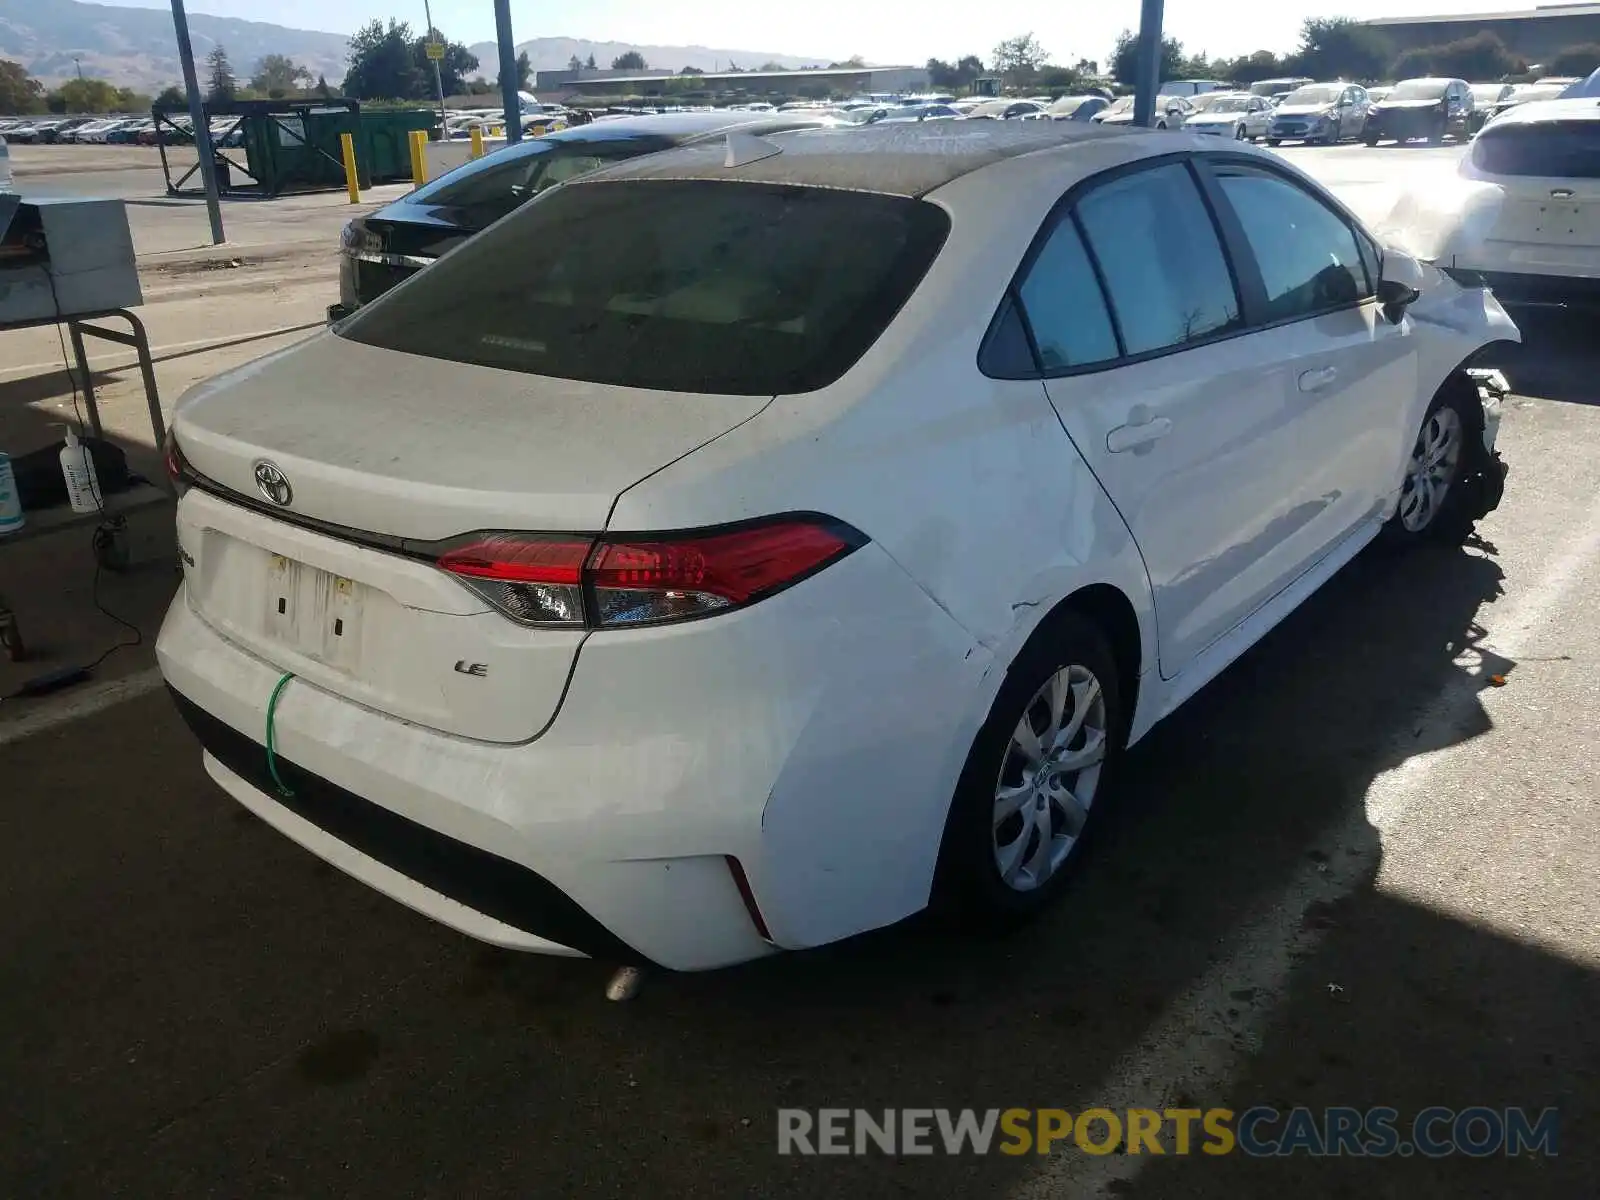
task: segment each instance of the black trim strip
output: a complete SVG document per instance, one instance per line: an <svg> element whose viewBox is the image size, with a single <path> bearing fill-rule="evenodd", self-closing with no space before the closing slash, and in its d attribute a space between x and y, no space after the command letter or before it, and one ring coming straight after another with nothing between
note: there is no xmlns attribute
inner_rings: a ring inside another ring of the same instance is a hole
<svg viewBox="0 0 1600 1200"><path fill-rule="evenodd" d="M279 756L278 773L294 795L281 797L271 777L262 745L211 715L168 684L179 713L209 754L267 796L324 832L428 888L517 929L611 963L650 965L650 961L615 935L557 887L533 871L487 851L452 839L361 797Z"/></svg>

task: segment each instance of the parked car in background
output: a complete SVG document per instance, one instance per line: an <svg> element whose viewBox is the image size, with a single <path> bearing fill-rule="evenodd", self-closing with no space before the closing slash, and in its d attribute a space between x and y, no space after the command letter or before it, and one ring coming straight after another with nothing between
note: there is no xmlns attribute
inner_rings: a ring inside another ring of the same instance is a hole
<svg viewBox="0 0 1600 1200"><path fill-rule="evenodd" d="M1469 131L1475 133L1481 129L1499 108L1500 104L1508 99L1515 90L1515 85L1504 83L1470 84L1470 90L1473 100L1473 110L1469 120Z"/></svg>
<svg viewBox="0 0 1600 1200"><path fill-rule="evenodd" d="M917 103L898 106L880 120L893 123L916 122L930 120L947 120L960 118L961 114L953 107L944 103Z"/></svg>
<svg viewBox="0 0 1600 1200"><path fill-rule="evenodd" d="M328 309L329 320L337 320L374 299L542 192L606 165L683 145L717 139L733 129L753 135L834 125L835 118L812 110L770 114L724 110L615 118L574 127L512 145L450 171L383 208L347 223L340 238L340 302Z"/></svg>
<svg viewBox="0 0 1600 1200"><path fill-rule="evenodd" d="M1379 102L1386 98L1392 90L1392 86L1388 85L1381 85L1367 88L1368 98L1370 104L1374 104Z"/></svg>
<svg viewBox="0 0 1600 1200"><path fill-rule="evenodd" d="M108 132L106 138L107 144L137 144L139 135L147 131L154 133L154 121L147 118L126 123Z"/></svg>
<svg viewBox="0 0 1600 1200"><path fill-rule="evenodd" d="M1301 87L1313 84L1318 81L1305 77L1287 77L1257 81L1248 87L1250 93L1270 99L1280 99Z"/></svg>
<svg viewBox="0 0 1600 1200"><path fill-rule="evenodd" d="M10 159L8 143L4 134L0 134L0 191L8 192L13 190L14 177Z"/></svg>
<svg viewBox="0 0 1600 1200"><path fill-rule="evenodd" d="M1183 128L1191 132L1215 134L1253 142L1266 135L1273 113L1273 107L1267 99L1247 92L1212 92L1195 97L1192 102L1195 111L1187 116Z"/></svg>
<svg viewBox="0 0 1600 1200"><path fill-rule="evenodd" d="M1400 143L1421 138L1439 144L1449 135L1464 139L1470 136L1474 107L1470 85L1463 80L1442 78L1418 78L1399 82L1381 104L1370 107L1363 139L1368 146L1376 146L1381 140L1392 140Z"/></svg>
<svg viewBox="0 0 1600 1200"><path fill-rule="evenodd" d="M1212 92L1229 90L1230 85L1220 81L1210 80L1187 79L1166 81L1160 85L1159 92L1164 95L1193 97Z"/></svg>
<svg viewBox="0 0 1600 1200"><path fill-rule="evenodd" d="M1530 101L1504 112L1482 130L1461 162L1453 188L1437 179L1403 197L1390 221L1396 235L1464 283L1487 283L1503 301L1600 304L1600 105L1593 99Z"/></svg>
<svg viewBox="0 0 1600 1200"><path fill-rule="evenodd" d="M1060 121L1065 120L1085 122L1091 121L1100 113L1110 106L1110 101L1099 95L1064 96L1052 102L1045 111L1050 119Z"/></svg>
<svg viewBox="0 0 1600 1200"><path fill-rule="evenodd" d="M1514 84L1508 93L1492 105L1489 111L1478 125L1480 129L1489 122L1494 120L1502 113L1521 104L1537 101L1560 98L1568 85L1558 82L1552 83Z"/></svg>
<svg viewBox="0 0 1600 1200"><path fill-rule="evenodd" d="M1021 100L996 99L984 102L971 109L966 115L968 119L1014 120L1019 119L1042 119L1047 116L1045 106L1035 101Z"/></svg>
<svg viewBox="0 0 1600 1200"><path fill-rule="evenodd" d="M730 167L718 146L623 163L545 194L348 321L196 387L176 403L168 446L183 581L156 642L159 665L214 783L270 826L369 886L465 934L519 950L698 971L826 943L896 923L933 904L1000 931L1063 898L1091 827L1116 800L1119 757L1274 628L1317 669L1317 621L1279 625L1380 535L1399 548L1459 544L1501 497L1497 405L1460 368L1484 347L1519 335L1497 302L1383 246L1327 191L1264 150L1059 124L954 123L772 136L770 152ZM1374 611L1415 603L1415 572L1362 572ZM333 925L362 936L348 889L328 889ZM210 891L231 921L254 878L233 898Z"/></svg>
<svg viewBox="0 0 1600 1200"><path fill-rule="evenodd" d="M53 129L59 122L40 120L25 121L7 132L7 136L10 141L17 144L35 144L45 141L45 133Z"/></svg>
<svg viewBox="0 0 1600 1200"><path fill-rule="evenodd" d="M1333 145L1344 139L1360 137L1365 129L1370 106L1365 88L1343 81L1305 85L1285 97L1274 109L1265 137L1268 146L1277 146L1286 140Z"/></svg>
<svg viewBox="0 0 1600 1200"><path fill-rule="evenodd" d="M1159 130L1177 130L1183 128L1188 116L1195 110L1189 100L1183 97L1163 94L1155 99L1155 114L1152 127ZM1095 122L1111 125L1131 125L1135 117L1135 97L1130 95L1119 98L1093 118Z"/></svg>

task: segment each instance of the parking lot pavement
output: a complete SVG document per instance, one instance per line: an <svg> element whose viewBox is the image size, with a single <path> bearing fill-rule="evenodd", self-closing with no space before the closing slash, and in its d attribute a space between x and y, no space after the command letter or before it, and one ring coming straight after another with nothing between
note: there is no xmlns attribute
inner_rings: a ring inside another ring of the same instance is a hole
<svg viewBox="0 0 1600 1200"><path fill-rule="evenodd" d="M475 945L344 879L247 815L210 783L165 696L150 694L0 744L0 1078L0 1193L8 1195L528 1195L1076 1197L1446 1195L1565 1197L1591 1193L1597 1158L1584 1133L1600 1106L1600 895L1600 776L1591 735L1600 712L1594 631L1600 616L1600 409L1587 327L1539 318L1505 362L1520 390L1548 393L1511 402L1500 440L1513 470L1505 502L1467 550L1362 557L1129 756L1119 806L1107 812L1066 903L1012 938L985 943L918 921L840 946L710 975L655 977L629 1006L602 1002L603 964L516 956ZM1062 1154L1045 1158L779 1158L776 1108L1247 1106L1560 1107L1563 1135L1558 1158L1358 1161ZM1289 152L1377 193L1365 147Z"/></svg>

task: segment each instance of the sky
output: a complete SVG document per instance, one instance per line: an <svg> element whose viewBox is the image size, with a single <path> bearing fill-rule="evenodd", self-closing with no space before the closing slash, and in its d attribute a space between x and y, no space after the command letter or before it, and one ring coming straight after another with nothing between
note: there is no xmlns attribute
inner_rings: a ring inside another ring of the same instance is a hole
<svg viewBox="0 0 1600 1200"><path fill-rule="evenodd" d="M1120 30L1138 27L1139 0L1065 3L1060 0L877 0L807 0L803 3L762 0L675 0L650 5L639 0L512 0L511 15L516 40L557 36L663 45L699 45L841 59L857 54L878 64L921 64L931 57L951 59L973 52L987 59L996 42L1018 33L1033 32L1056 63L1106 59ZM1297 45L1299 24L1308 16L1392 16L1499 11L1534 5L1492 0L1167 0L1165 30L1192 52L1231 56L1263 48L1283 52ZM424 27L423 0L276 0L268 7L255 0L188 0L189 11L260 20L297 28L349 33L372 17L396 17ZM431 0L434 21L451 39L467 43L494 40L493 0ZM124 6L162 8L161 0L100 0Z"/></svg>

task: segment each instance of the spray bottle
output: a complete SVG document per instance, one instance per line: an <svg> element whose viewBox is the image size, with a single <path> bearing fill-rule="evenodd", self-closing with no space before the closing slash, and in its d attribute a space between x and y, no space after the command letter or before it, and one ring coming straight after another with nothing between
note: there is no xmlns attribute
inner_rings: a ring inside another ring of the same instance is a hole
<svg viewBox="0 0 1600 1200"><path fill-rule="evenodd" d="M99 512L102 508L100 488L89 449L80 441L74 428L69 423L66 427L65 443L59 457L71 509L74 513L86 514Z"/></svg>
<svg viewBox="0 0 1600 1200"><path fill-rule="evenodd" d="M0 451L0 537L19 530L24 526L25 521L20 502L20 498L9 456Z"/></svg>

